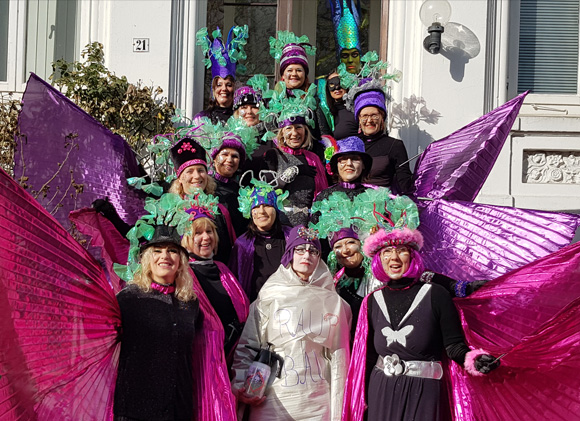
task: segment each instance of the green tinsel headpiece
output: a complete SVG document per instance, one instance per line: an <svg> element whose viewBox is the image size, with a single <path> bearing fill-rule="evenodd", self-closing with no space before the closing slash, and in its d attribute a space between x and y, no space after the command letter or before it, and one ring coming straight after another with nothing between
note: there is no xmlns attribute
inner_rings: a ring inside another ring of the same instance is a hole
<svg viewBox="0 0 580 421"><path fill-rule="evenodd" d="M388 87L386 82L392 80L397 82L401 79L401 74L398 70L390 74L386 71L389 66L388 62L380 61L377 51L369 51L361 59L362 66L358 74L352 74L348 72L344 63L340 64L337 71L341 81L341 86L348 91L344 97L346 108L352 111L355 107L354 101L356 96L365 91L382 91L388 99Z"/></svg>
<svg viewBox="0 0 580 421"><path fill-rule="evenodd" d="M120 278L126 281L130 281L140 266L140 256L142 247L152 240L156 227L164 225L173 228L181 238L186 233L194 220L200 217L214 218L218 213L218 199L211 195L206 195L202 191L182 198L178 194L169 193L163 194L160 199L147 198L144 208L148 213L140 218L126 236L130 243L127 265L114 264L114 270Z"/></svg>
<svg viewBox="0 0 580 421"><path fill-rule="evenodd" d="M217 76L224 78L231 75L235 80L236 70L236 64L239 60L248 58L243 48L247 44L248 32L248 26L235 26L230 29L225 46L222 38L222 34L219 28L212 32L213 42L209 39L208 32L206 27L200 29L196 34L196 44L200 46L206 58L204 61L205 66L212 69L212 79ZM245 68L239 64L238 69L241 73L245 73Z"/></svg>
<svg viewBox="0 0 580 421"><path fill-rule="evenodd" d="M309 65L308 67L307 55L315 55L316 51L316 48L310 44L307 36L305 35L298 37L293 33L289 31L278 31L276 38L270 37L269 41L270 47L270 54L276 61L280 63L280 74L283 74L284 70L291 64L299 64L303 66L306 73L308 75Z"/></svg>
<svg viewBox="0 0 580 421"><path fill-rule="evenodd" d="M292 124L307 124L313 128L315 124L313 110L316 110L316 85L312 83L306 92L296 89L289 95L285 86L284 82L280 82L281 87L281 91L275 90L268 90L264 95L265 98L269 98L268 107L261 107L259 112L260 120L265 121L270 121L274 118L276 120L278 128L282 128ZM275 133L269 132L263 137L267 139L275 137Z"/></svg>
<svg viewBox="0 0 580 421"><path fill-rule="evenodd" d="M419 224L419 213L416 205L408 196L391 196L389 188L379 188L375 189L369 188L351 201L344 192L334 192L326 199L314 202L312 206L312 213L319 212L320 216L317 224L311 224L312 228L318 230L322 238L327 237L331 234L350 227L356 232L362 234L367 234L378 225L388 231L405 227L416 229Z"/></svg>
<svg viewBox="0 0 580 421"><path fill-rule="evenodd" d="M262 205L272 206L279 211L283 209L284 205L284 200L289 196L289 192L278 189L265 181L256 179L252 177L249 186L244 188L240 188L238 200L239 204L239 209L243 216L248 219L251 218L251 210L256 207ZM246 172L242 176L240 180L244 178L244 176L250 172Z"/></svg>

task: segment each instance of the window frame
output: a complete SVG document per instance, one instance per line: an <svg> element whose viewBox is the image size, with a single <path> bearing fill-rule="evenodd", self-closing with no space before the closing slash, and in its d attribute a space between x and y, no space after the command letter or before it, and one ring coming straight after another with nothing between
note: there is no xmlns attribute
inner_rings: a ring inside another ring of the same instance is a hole
<svg viewBox="0 0 580 421"><path fill-rule="evenodd" d="M509 3L509 32L508 77L508 83L507 90L508 98L512 98L518 95L517 89L518 85L519 59L520 21L520 8L521 0L514 0ZM580 45L579 47L579 53L577 89L577 94L566 94L530 93L526 98L526 104L532 104L537 106L537 111L561 111L569 114L572 108L580 107ZM579 27L580 25L580 15L579 17ZM550 109L551 106L556 108Z"/></svg>

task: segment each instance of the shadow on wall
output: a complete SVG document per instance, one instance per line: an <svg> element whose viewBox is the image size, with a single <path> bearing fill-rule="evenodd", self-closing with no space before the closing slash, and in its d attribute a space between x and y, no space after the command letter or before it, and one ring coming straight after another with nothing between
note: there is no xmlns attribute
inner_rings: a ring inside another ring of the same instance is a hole
<svg viewBox="0 0 580 421"><path fill-rule="evenodd" d="M450 21L446 26L441 38L441 47L440 54L450 60L450 73L453 79L458 82L462 81L464 77L466 64L480 53L481 49L480 43L476 35L468 28L464 25Z"/></svg>
<svg viewBox="0 0 580 421"><path fill-rule="evenodd" d="M392 127L399 130L399 136L404 142L407 149L410 160L411 169L413 170L418 157L434 139L427 131L421 129L419 125L421 122L432 125L437 124L441 114L435 110L429 110L426 105L426 101L421 97L417 97L413 95L409 98L404 98L402 102L393 105L391 113L393 118L393 122Z"/></svg>

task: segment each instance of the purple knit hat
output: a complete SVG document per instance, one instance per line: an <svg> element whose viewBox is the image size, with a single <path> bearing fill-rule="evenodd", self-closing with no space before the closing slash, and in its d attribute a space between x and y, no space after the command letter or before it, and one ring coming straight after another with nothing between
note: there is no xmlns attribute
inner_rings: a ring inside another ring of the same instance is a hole
<svg viewBox="0 0 580 421"><path fill-rule="evenodd" d="M231 132L226 132L221 145L219 147L212 149L211 154L211 158L214 159L222 149L227 148L231 148L239 152L240 156L240 167L245 160L246 156L245 148L239 136Z"/></svg>
<svg viewBox="0 0 580 421"><path fill-rule="evenodd" d="M332 232L328 234L328 238L331 249L332 248L334 247L335 243L345 238L350 238L359 239L359 237L357 233L350 227L346 228L343 228L336 232Z"/></svg>
<svg viewBox="0 0 580 421"><path fill-rule="evenodd" d="M318 231L306 228L302 225L299 225L292 228L288 235L286 243L286 248L281 260L281 264L285 267L293 260L294 248L300 245L307 244L313 245L315 247L319 250L321 250L321 244L318 238Z"/></svg>
<svg viewBox="0 0 580 421"><path fill-rule="evenodd" d="M361 157L364 165L363 176L369 173L373 163L373 161L371 156L365 151L364 143L358 136L353 136L343 139L337 141L338 148L332 156L329 163L332 174L338 174L337 166L338 158L344 155L357 155Z"/></svg>
<svg viewBox="0 0 580 421"><path fill-rule="evenodd" d="M258 106L262 103L262 98L261 94L249 86L243 86L236 90L234 94L233 107L234 111L244 105L254 105Z"/></svg>
<svg viewBox="0 0 580 421"><path fill-rule="evenodd" d="M360 113L362 109L369 106L373 106L378 108L387 114L385 93L381 90L375 89L370 90L362 91L355 97L354 102L354 109L355 119L358 120Z"/></svg>
<svg viewBox="0 0 580 421"><path fill-rule="evenodd" d="M194 165L204 165L207 169L206 151L195 140L187 138L183 138L170 149L171 158L173 162L177 177L188 167Z"/></svg>
<svg viewBox="0 0 580 421"><path fill-rule="evenodd" d="M282 75L287 67L292 64L299 64L303 66L306 74L308 74L309 70L306 51L300 44L290 43L283 48L280 63L280 75Z"/></svg>

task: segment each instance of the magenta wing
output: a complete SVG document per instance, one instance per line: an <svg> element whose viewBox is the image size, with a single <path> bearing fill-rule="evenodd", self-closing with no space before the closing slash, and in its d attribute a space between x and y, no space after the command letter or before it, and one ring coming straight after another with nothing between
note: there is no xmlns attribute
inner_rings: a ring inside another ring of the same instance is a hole
<svg viewBox="0 0 580 421"><path fill-rule="evenodd" d="M486 376L478 377L470 376L454 363L451 368L452 400L456 418L460 420L495 421L511 419L576 419L580 410L578 395L580 388L580 377L576 375L580 369L580 243L576 243L507 274L491 282L468 298L456 300L468 343L473 346L487 350L496 356L505 355L499 368Z"/></svg>
<svg viewBox="0 0 580 421"><path fill-rule="evenodd" d="M119 324L119 311L113 288L107 280L100 266L71 235L5 172L0 171L0 185L3 192L0 196L0 366L0 420L28 419L51 420L107 419L110 415L118 352L117 331Z"/></svg>

